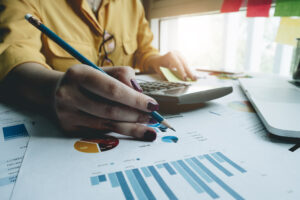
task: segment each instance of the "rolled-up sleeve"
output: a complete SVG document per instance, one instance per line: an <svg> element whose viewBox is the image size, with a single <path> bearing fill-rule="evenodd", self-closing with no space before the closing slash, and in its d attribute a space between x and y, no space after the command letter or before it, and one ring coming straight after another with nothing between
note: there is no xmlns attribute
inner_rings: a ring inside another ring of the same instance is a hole
<svg viewBox="0 0 300 200"><path fill-rule="evenodd" d="M41 52L42 46L41 35L40 31L27 22L24 18L26 13L30 13L36 17L41 18L38 9L38 4L33 1L32 2L28 2L24 0L0 0L0 80L3 80L8 73L15 67L23 63L29 62L33 62L38 63L50 69L50 66L46 64L46 60Z"/></svg>
<svg viewBox="0 0 300 200"><path fill-rule="evenodd" d="M140 13L139 24L137 36L138 45L138 49L135 55L135 66L137 67L142 71L148 71L148 70L144 64L145 64L145 60L150 56L155 55L159 55L159 51L155 48L151 44L153 40L153 34L151 30L150 29L149 24L145 17L144 9L139 0L137 4L137 9Z"/></svg>

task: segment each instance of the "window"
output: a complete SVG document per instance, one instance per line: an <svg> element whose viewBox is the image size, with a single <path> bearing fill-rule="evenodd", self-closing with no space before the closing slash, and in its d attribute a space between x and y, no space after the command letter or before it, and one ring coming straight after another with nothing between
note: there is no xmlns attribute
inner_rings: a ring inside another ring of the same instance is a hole
<svg viewBox="0 0 300 200"><path fill-rule="evenodd" d="M159 41L157 41L160 50L163 54L171 50L178 50L183 54L191 67L209 67L232 71L244 71L268 73L274 73L284 75L289 75L292 60L293 50L293 46L279 44L275 42L276 36L280 21L280 17L258 18L246 18L246 11L234 12L236 13L203 15L195 16L189 16L166 19L159 20ZM273 16L274 8L270 9L270 16Z"/></svg>

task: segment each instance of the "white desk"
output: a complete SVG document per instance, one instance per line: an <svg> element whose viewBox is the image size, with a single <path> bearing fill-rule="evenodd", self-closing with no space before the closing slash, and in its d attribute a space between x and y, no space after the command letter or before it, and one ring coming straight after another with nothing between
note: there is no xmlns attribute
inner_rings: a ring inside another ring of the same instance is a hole
<svg viewBox="0 0 300 200"><path fill-rule="evenodd" d="M175 126L177 132L160 133L156 141L151 143L132 140L115 134L111 134L119 141L118 145L110 150L97 153L86 153L78 151L73 145L80 143L80 138L63 138L59 136L59 132L52 125L42 121L36 116L29 116L23 117L16 112L12 111L10 116L20 116L21 120L3 120L6 115L0 115L2 120L0 136L1 170L1 178L5 178L7 160L22 156L27 139L23 137L16 137L9 140L4 140L3 133L3 127L25 124L28 132L32 135L18 180L16 184L12 199L92 199L96 198L107 199L124 199L125 196L138 198L154 196L158 199L167 199L175 196L180 199L213 199L217 197L225 199L297 199L300 195L300 173L298 172L300 164L300 151L291 152L289 150L294 144L274 139L268 135L256 115L244 104L245 98L236 82L207 79L198 82L225 82L234 85L234 92L226 97L211 102L195 110L189 110L169 116L170 123ZM0 199L8 199L13 183L9 183L0 185L0 195L6 194L6 197ZM179 140L175 143L164 136L174 136ZM235 164L219 156L226 155ZM154 78L142 76L137 78L150 80ZM198 160L203 164L202 168L197 165ZM8 112L10 110L4 107L2 111ZM32 125L32 121L36 121L36 125ZM44 137L49 133L52 137Z"/></svg>

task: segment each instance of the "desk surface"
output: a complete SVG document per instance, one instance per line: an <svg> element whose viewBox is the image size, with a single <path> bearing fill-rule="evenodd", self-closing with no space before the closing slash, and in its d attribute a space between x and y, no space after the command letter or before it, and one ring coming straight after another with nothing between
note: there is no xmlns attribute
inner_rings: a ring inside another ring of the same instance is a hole
<svg viewBox="0 0 300 200"><path fill-rule="evenodd" d="M31 136L23 162L13 194L11 199L86 199L90 198L115 199L129 199L133 197L139 199L150 199L154 197L158 199L197 199L201 198L208 199L218 198L223 199L297 199L300 195L299 186L300 174L298 173L300 161L299 150L292 152L288 150L296 144L290 142L278 140L268 134L242 92L237 81L219 80L214 78L200 79L199 82L214 82L230 84L234 86L234 92L227 96L199 106L199 107L165 115L175 127L177 132L164 132L158 125L154 128L159 132L157 140L152 143L138 141L112 133L110 138L104 138L92 141L79 138L64 138L59 130L51 123L37 115L25 113L10 108L6 106L0 106L0 123L1 127L0 140L0 187L1 199L8 199L13 189L15 177L21 164L28 140L27 134ZM142 75L138 79L156 80L158 78Z"/></svg>

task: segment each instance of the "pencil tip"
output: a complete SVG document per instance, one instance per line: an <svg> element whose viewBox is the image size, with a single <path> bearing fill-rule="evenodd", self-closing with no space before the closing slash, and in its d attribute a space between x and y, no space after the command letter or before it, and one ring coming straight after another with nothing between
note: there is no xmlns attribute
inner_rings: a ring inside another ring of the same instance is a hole
<svg viewBox="0 0 300 200"><path fill-rule="evenodd" d="M162 121L161 124L162 124L168 128L174 131L175 133L176 131L176 130L168 124L166 120Z"/></svg>

